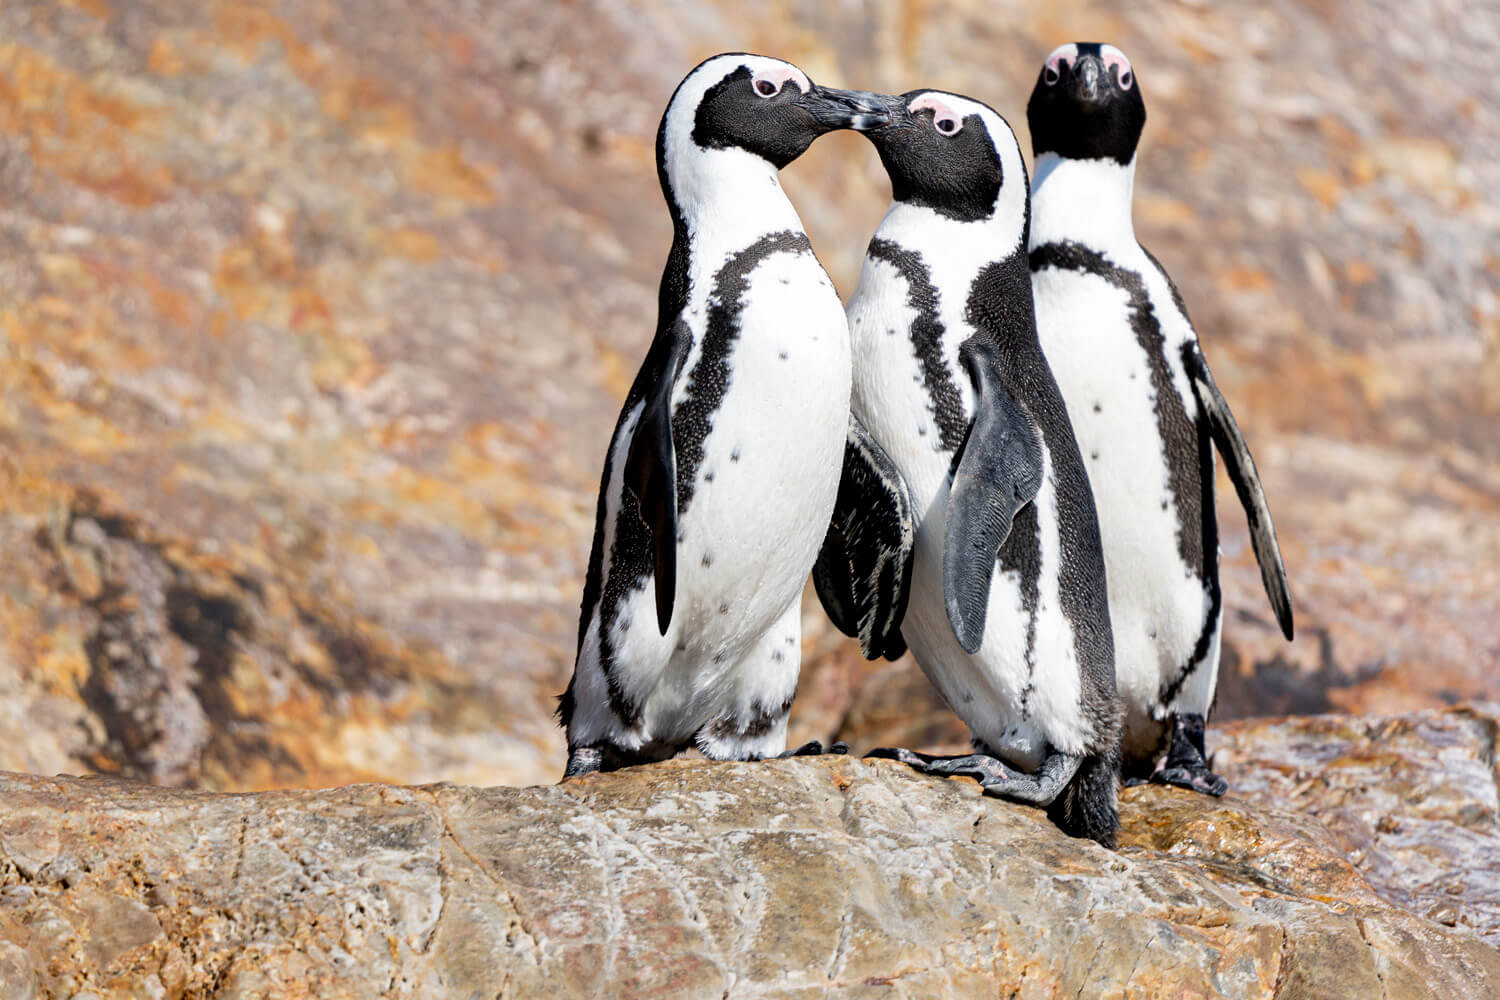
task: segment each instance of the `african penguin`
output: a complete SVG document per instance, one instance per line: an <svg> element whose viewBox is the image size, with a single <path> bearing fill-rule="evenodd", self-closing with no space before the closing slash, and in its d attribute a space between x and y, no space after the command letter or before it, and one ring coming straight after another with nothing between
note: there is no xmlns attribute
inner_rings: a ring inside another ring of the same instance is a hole
<svg viewBox="0 0 1500 1000"><path fill-rule="evenodd" d="M1135 239L1131 206L1137 147L1146 116L1139 80L1125 54L1110 44L1079 43L1060 46L1046 58L1026 109L1035 152L1030 260L1040 340L1066 400L1099 506L1115 644L1117 683L1126 712L1123 753L1128 774L1222 796L1227 786L1206 761L1203 734L1216 686L1223 612L1214 501L1214 444L1223 455L1246 513L1264 584L1281 629L1290 640L1294 625L1288 585L1266 501L1248 447L1208 368L1181 298L1164 269ZM1151 773L1165 743L1166 762Z"/></svg>
<svg viewBox="0 0 1500 1000"><path fill-rule="evenodd" d="M722 54L700 64L677 86L656 134L657 170L675 230L662 278L656 335L621 410L604 462L594 537L582 600L575 671L558 709L570 748L566 776L663 759L693 744L714 759L757 759L782 752L800 665L799 598L833 510L848 422L851 347L839 299L777 177L818 135L885 115L868 95L816 87L800 69L779 60L748 54Z"/></svg>
<svg viewBox="0 0 1500 1000"><path fill-rule="evenodd" d="M972 734L974 754L942 759L904 749L875 750L929 773L973 775L992 794L1044 807L1066 832L1111 844L1118 825L1116 807L1119 731L1106 586L1094 504L1064 403L1037 341L1026 255L1029 211L1026 169L1015 136L1001 115L976 100L938 91L916 91L889 99L889 121L866 128L892 181L893 204L873 237L848 311L855 359L851 414L868 439L861 490L846 486L833 526L862 521L864 532L832 531L814 576L831 618L847 633L860 635L867 657L901 651L902 642ZM914 537L900 530L903 510L913 523ZM910 590L892 597L884 591L905 581Z"/></svg>

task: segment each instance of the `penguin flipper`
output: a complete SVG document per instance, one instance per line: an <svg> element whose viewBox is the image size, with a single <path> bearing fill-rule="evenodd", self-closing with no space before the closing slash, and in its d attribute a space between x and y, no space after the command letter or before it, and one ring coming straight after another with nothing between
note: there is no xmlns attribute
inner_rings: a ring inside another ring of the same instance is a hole
<svg viewBox="0 0 1500 1000"><path fill-rule="evenodd" d="M907 648L899 631L909 597L915 529L909 492L897 468L860 423L851 415L839 487L832 520L812 573L815 587L827 615L844 634L859 638L866 659L899 658Z"/></svg>
<svg viewBox="0 0 1500 1000"><path fill-rule="evenodd" d="M1253 458L1227 402L1217 386L1200 351L1190 343L1183 351L1184 362L1195 395L1208 417L1211 435L1222 457L1247 517L1253 548L1260 568L1262 581L1281 630L1288 641L1293 638L1293 614L1287 576L1269 509Z"/></svg>
<svg viewBox="0 0 1500 1000"><path fill-rule="evenodd" d="M676 580L677 506L675 451L671 425L672 391L691 344L691 332L680 318L665 334L656 336L636 380L643 385L643 407L635 426L623 469L623 487L635 496L641 521L651 530L657 619L660 633L665 636L672 617Z"/></svg>
<svg viewBox="0 0 1500 1000"><path fill-rule="evenodd" d="M1037 429L1002 382L997 346L990 339L973 336L961 346L959 354L975 388L975 416L959 452L948 501L944 558L944 595L949 621L962 647L971 654L980 648L985 627L989 590L998 553L1009 534L1015 513L1036 497L1043 478L1043 457Z"/></svg>

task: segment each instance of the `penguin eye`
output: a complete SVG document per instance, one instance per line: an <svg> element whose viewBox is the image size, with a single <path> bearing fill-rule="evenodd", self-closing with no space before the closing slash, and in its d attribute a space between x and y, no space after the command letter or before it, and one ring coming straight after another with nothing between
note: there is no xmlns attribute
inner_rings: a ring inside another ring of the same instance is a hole
<svg viewBox="0 0 1500 1000"><path fill-rule="evenodd" d="M1049 64L1044 70L1043 78L1046 85L1051 86L1056 84L1059 79L1059 74L1056 68Z"/></svg>
<svg viewBox="0 0 1500 1000"><path fill-rule="evenodd" d="M951 136L956 134L961 128L961 123L955 118L947 115L938 117L934 121L934 126L938 132L946 136Z"/></svg>
<svg viewBox="0 0 1500 1000"><path fill-rule="evenodd" d="M1119 75L1119 83L1122 88L1127 90L1131 87L1133 80L1133 74L1128 69Z"/></svg>
<svg viewBox="0 0 1500 1000"><path fill-rule="evenodd" d="M754 81L754 88L756 93L763 98L769 98L777 95L782 87L780 81L773 81L769 79L758 79Z"/></svg>

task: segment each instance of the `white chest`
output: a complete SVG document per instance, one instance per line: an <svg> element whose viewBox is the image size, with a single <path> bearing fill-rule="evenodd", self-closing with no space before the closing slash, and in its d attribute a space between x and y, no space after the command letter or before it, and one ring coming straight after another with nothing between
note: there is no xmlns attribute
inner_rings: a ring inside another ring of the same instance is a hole
<svg viewBox="0 0 1500 1000"><path fill-rule="evenodd" d="M852 410L901 471L910 492L918 524L910 599L902 631L920 665L974 735L1022 766L1034 767L1047 744L1074 752L1085 729L1079 717L1080 683L1071 627L1060 612L1058 568L1063 541L1058 532L1056 485L1049 456L1044 455L1045 474L1031 526L1035 549L1026 573L998 570L992 577L985 637L979 652L970 656L957 642L946 614L942 570L947 532L964 528L947 523L950 467L975 410L974 390L958 358L958 347L973 331L962 313L971 276L955 281L931 281L920 287L893 262L869 257L848 311L855 359ZM956 411L957 439L945 442L940 412L945 402ZM945 300L939 289L962 292Z"/></svg>
<svg viewBox="0 0 1500 1000"><path fill-rule="evenodd" d="M714 633L713 618L738 621L747 636L765 627L799 593L827 528L841 470L850 394L850 344L843 312L831 283L811 254L783 253L767 258L748 273L732 317L711 297L689 312L696 340L673 396L676 411L687 397L718 393L718 402L707 415L699 464L689 470L679 454L679 489L692 488L692 499L679 525L679 594L688 594L685 623L701 616L703 633ZM726 339L723 323L734 324Z"/></svg>
<svg viewBox="0 0 1500 1000"><path fill-rule="evenodd" d="M1180 557L1179 532L1200 530L1196 524L1185 525L1171 486L1171 451L1163 437L1160 408L1169 403L1195 415L1196 406L1178 360L1183 336L1192 334L1168 298L1166 310L1156 295L1149 320L1159 324L1158 356L1154 359L1135 324L1148 320L1136 314L1129 291L1097 274L1049 267L1033 275L1040 341L1065 399L1097 504L1116 650L1117 682L1125 695L1146 698L1159 687L1161 677L1182 668L1202 627L1206 598L1202 580ZM1177 399L1159 400L1162 390Z"/></svg>

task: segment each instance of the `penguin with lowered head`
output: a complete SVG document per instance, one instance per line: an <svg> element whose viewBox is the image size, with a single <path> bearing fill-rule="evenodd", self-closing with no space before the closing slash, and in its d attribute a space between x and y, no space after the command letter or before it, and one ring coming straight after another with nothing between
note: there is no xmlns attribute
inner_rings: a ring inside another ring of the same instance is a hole
<svg viewBox="0 0 1500 1000"><path fill-rule="evenodd" d="M891 180L893 203L869 245L859 284L847 308L855 357L851 413L867 441L845 453L845 487L814 576L829 615L846 634L859 635L867 657L898 653L904 645L971 733L974 753L941 758L901 747L871 751L936 775L973 775L988 793L1045 808L1064 831L1110 845L1118 827L1116 804L1120 713L1115 694L1112 640L1096 511L1064 401L1038 342L1028 266L1029 191L1026 169L1014 134L1000 114L974 99L938 91L916 91L888 99L888 120L865 127Z"/></svg>

